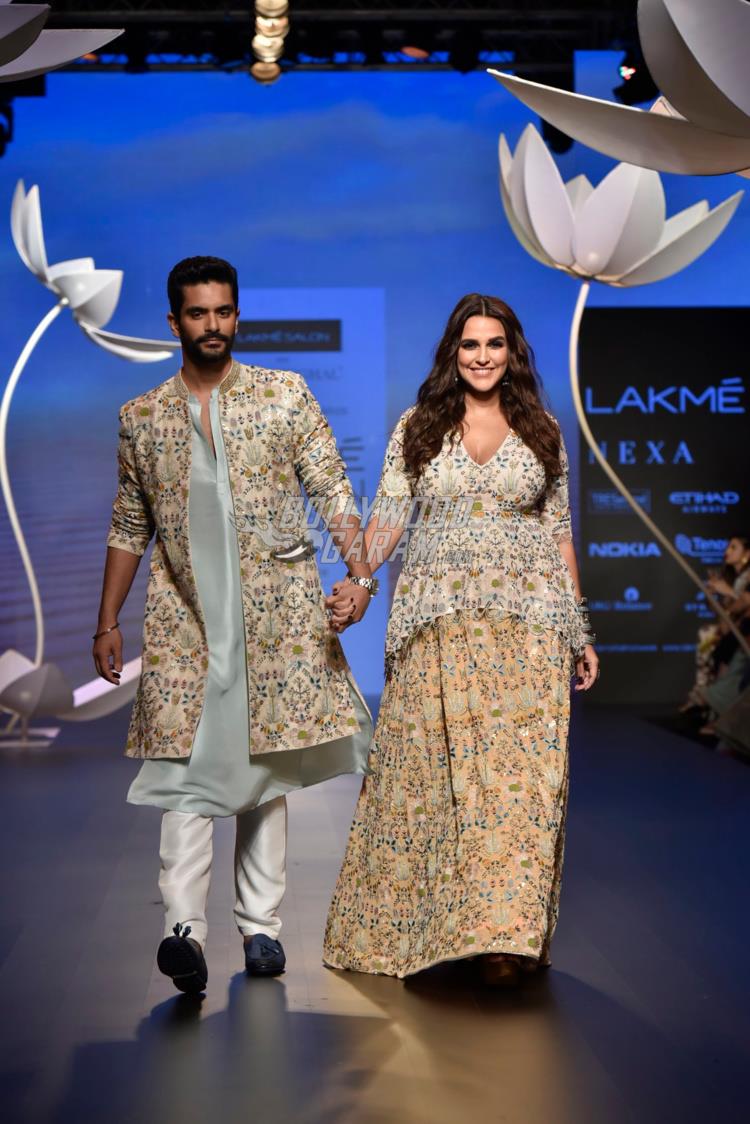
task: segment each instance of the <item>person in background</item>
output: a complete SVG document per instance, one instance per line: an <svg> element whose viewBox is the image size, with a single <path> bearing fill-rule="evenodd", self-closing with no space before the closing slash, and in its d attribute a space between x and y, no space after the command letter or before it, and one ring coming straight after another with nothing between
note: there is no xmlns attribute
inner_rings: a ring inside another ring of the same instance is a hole
<svg viewBox="0 0 750 1124"><path fill-rule="evenodd" d="M737 642L723 621L716 619L699 627L696 646L696 669L694 682L685 700L679 708L681 712L704 711L706 706L706 691L714 681L721 666L727 662L733 653L732 641ZM732 536L725 549L724 563L721 573L710 572L705 584L712 594L721 600L728 612L734 615L743 614L743 598L750 584L750 539L743 536Z"/></svg>
<svg viewBox="0 0 750 1124"><path fill-rule="evenodd" d="M716 722L738 701L746 682L749 660L747 651L741 644L737 636L724 622L720 622L719 636L712 655L714 676L702 690L703 703L708 709L705 722L699 730L702 735L717 736ZM723 585L717 585L718 591L726 597L726 608L743 637L750 638L750 539L734 537L727 547L728 553L733 547L731 558L738 558L734 565L737 575L728 592Z"/></svg>

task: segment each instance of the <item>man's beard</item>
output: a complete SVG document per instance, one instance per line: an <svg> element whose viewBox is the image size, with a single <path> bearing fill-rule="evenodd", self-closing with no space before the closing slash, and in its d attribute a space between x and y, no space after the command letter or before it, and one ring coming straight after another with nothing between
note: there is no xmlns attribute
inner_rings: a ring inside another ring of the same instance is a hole
<svg viewBox="0 0 750 1124"><path fill-rule="evenodd" d="M195 340L181 335L181 345L188 358L197 366L211 366L225 362L230 357L233 338L220 333L206 335ZM224 345L221 349L207 351L200 345L209 340L219 341Z"/></svg>

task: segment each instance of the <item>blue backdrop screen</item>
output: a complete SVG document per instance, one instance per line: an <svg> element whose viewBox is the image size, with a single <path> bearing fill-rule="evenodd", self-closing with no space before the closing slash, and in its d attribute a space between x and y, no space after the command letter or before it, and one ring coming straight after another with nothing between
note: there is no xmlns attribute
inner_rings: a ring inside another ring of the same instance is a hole
<svg viewBox="0 0 750 1124"><path fill-rule="evenodd" d="M577 288L569 279L530 260L507 227L497 192L497 139L503 130L513 145L531 116L485 74L293 74L266 90L241 75L51 75L46 98L16 101L16 138L0 163L0 208L9 207L16 180L40 184L49 261L91 254L99 267L124 269L126 281L111 330L158 337L166 333L165 277L176 260L195 252L224 255L237 265L243 290L243 316L256 320L308 315L297 298L307 292L310 317L343 318L345 353L332 364L315 355L255 354L258 360L318 371L336 365L337 378L313 381L366 489L374 487L388 429L414 396L429 367L432 350L455 300L469 290L497 293L515 307L532 342L550 399L575 454L576 444L566 370L567 331ZM21 517L40 580L48 629L47 658L57 661L76 684L90 677L90 636L95 622L107 524L116 481L115 458L118 405L171 375L175 363L135 366L95 348L65 315L51 327L20 382L9 422L10 471ZM632 292L597 290L592 305L639 306L742 305L750 292L746 263L750 206L744 201L729 231L698 263L673 280ZM0 240L4 315L0 321L0 347L6 372L53 297L19 263L8 234ZM0 644L33 655L33 620L21 565L3 512L0 516ZM712 204L732 193L740 181L728 176L706 181L666 176L669 213L707 197ZM356 671L368 692L381 686L383 615L351 645ZM619 55L580 55L578 89L609 97ZM613 163L577 144L559 162L565 179L582 172L597 181ZM142 574L125 613L127 657L138 652L143 595ZM641 342L636 334L618 342L638 364ZM295 294L280 312L282 292Z"/></svg>

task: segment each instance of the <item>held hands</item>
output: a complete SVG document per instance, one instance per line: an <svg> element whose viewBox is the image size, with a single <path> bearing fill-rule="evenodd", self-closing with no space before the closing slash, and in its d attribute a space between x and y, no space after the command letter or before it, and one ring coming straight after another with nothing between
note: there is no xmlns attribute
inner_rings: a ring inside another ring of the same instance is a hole
<svg viewBox="0 0 750 1124"><path fill-rule="evenodd" d="M599 677L599 659L592 645L587 645L581 657L575 663L576 678L575 691L587 691L593 686Z"/></svg>
<svg viewBox="0 0 750 1124"><path fill-rule="evenodd" d="M329 627L336 633L341 633L346 627L361 620L366 612L370 599L370 594L368 590L361 586L344 579L333 584L331 593L326 599L326 607L330 615Z"/></svg>
<svg viewBox="0 0 750 1124"><path fill-rule="evenodd" d="M122 635L119 628L115 628L114 630L98 638L94 643L92 652L97 674L108 682L119 686L119 684L123 663L122 655L123 649Z"/></svg>

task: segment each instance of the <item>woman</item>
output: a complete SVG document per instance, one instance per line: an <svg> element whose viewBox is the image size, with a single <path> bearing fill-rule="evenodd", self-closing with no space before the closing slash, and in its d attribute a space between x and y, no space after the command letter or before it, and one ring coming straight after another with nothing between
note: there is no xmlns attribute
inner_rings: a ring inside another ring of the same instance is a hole
<svg viewBox="0 0 750 1124"><path fill-rule="evenodd" d="M566 455L558 425L543 409L531 352L514 312L500 299L470 294L460 301L450 316L430 373L392 435L366 540L374 569L394 551L417 497L420 505L391 610L386 639L386 681L371 757L327 923L323 960L330 966L404 977L441 961L480 955L487 982L512 982L521 969L547 965L558 905L568 781L569 678L575 662L578 690L588 690L599 671L579 590L568 505ZM343 624L345 609L332 604L335 623Z"/></svg>
<svg viewBox="0 0 750 1124"><path fill-rule="evenodd" d="M711 653L710 673L699 691L706 719L698 732L712 737L720 733L715 724L736 702L746 684L748 658L746 650L741 647L736 635L724 621L717 623L716 641ZM727 580L715 579L706 584L723 599L724 607L743 636L750 637L750 539L735 536L730 539L725 552L725 561L729 574Z"/></svg>
<svg viewBox="0 0 750 1124"><path fill-rule="evenodd" d="M736 640L723 621L716 620L699 627L696 648L696 669L694 682L684 702L678 710L685 712L695 709L702 710L706 707L706 691L714 682L722 664L729 662L736 645ZM710 573L706 581L707 588L722 601L726 610L734 616L741 616L746 609L747 591L750 580L750 539L740 536L734 536L728 541L724 555L724 563L721 573Z"/></svg>

